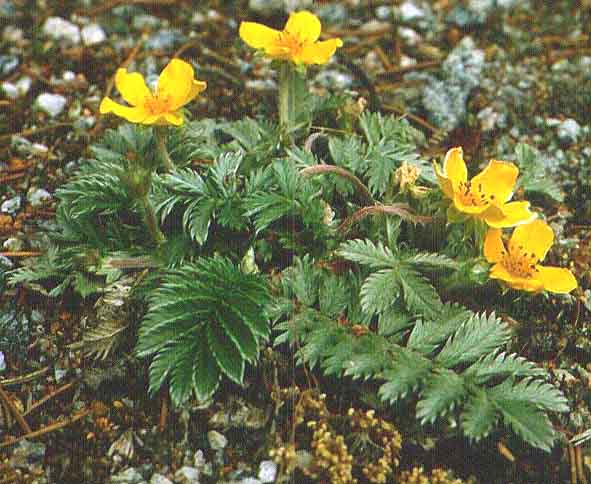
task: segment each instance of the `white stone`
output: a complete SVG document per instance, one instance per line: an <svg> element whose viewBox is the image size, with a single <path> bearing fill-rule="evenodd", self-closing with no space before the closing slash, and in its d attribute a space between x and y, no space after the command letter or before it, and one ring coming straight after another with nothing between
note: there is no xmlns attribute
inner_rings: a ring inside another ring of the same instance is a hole
<svg viewBox="0 0 591 484"><path fill-rule="evenodd" d="M10 82L6 81L4 82L3 82L1 86L2 90L6 96L7 97L11 99L16 99L18 96L18 89L16 85Z"/></svg>
<svg viewBox="0 0 591 484"><path fill-rule="evenodd" d="M277 465L275 462L268 460L260 462L259 468L258 479L263 483L274 483L277 476Z"/></svg>
<svg viewBox="0 0 591 484"><path fill-rule="evenodd" d="M149 484L173 484L171 480L164 476L156 473L157 474L153 474L149 482Z"/></svg>
<svg viewBox="0 0 591 484"><path fill-rule="evenodd" d="M71 81L75 80L76 76L77 75L73 72L69 70L66 70L62 75L62 79L67 82L71 82Z"/></svg>
<svg viewBox="0 0 591 484"><path fill-rule="evenodd" d="M24 96L29 90L32 84L32 80L29 76L24 76L17 81L16 84L17 91L19 96Z"/></svg>
<svg viewBox="0 0 591 484"><path fill-rule="evenodd" d="M104 42L107 38L106 34L100 25L93 23L86 26L82 28L81 33L82 40L85 45L89 46L98 44Z"/></svg>
<svg viewBox="0 0 591 484"><path fill-rule="evenodd" d="M80 30L78 26L60 17L49 17L45 22L43 28L43 33L49 37L58 40L66 40L73 44L79 44L81 39Z"/></svg>
<svg viewBox="0 0 591 484"><path fill-rule="evenodd" d="M67 101L65 97L57 94L46 93L42 93L37 97L36 102L37 106L42 110L51 116L54 117L58 116L64 109L66 105Z"/></svg>
<svg viewBox="0 0 591 484"><path fill-rule="evenodd" d="M418 7L411 1L407 1L399 6L399 12L400 16L403 21L409 21L420 20L426 16L426 12L422 9Z"/></svg>
<svg viewBox="0 0 591 484"><path fill-rule="evenodd" d="M398 34L405 42L409 46L413 46L417 45L422 41L422 37L413 29L406 27L398 27Z"/></svg>
<svg viewBox="0 0 591 484"><path fill-rule="evenodd" d="M52 196L47 190L40 188L42 189L37 189L29 190L28 197L29 202L33 207L37 207L42 205L46 202L52 200Z"/></svg>
<svg viewBox="0 0 591 484"><path fill-rule="evenodd" d="M6 240L3 244L3 248L9 251L17 252L22 250L24 246L23 241L15 237L11 237Z"/></svg>
<svg viewBox="0 0 591 484"><path fill-rule="evenodd" d="M45 155L47 154L49 150L47 146L43 144L39 143L33 143L30 149L30 153L34 155Z"/></svg>
<svg viewBox="0 0 591 484"><path fill-rule="evenodd" d="M213 450L217 451L221 451L227 446L228 442L227 438L222 434L214 430L208 432L207 437L210 445Z"/></svg>
<svg viewBox="0 0 591 484"><path fill-rule="evenodd" d="M200 472L198 469L188 466L184 466L176 472L174 478L176 483L183 484L199 484L200 482L199 480Z"/></svg>

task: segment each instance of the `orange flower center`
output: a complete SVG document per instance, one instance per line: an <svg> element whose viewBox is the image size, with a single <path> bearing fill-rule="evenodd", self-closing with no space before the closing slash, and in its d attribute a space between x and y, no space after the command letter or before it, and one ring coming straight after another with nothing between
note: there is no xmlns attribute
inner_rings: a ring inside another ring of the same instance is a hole
<svg viewBox="0 0 591 484"><path fill-rule="evenodd" d="M279 47L287 49L292 56L298 56L301 52L303 48L304 44L297 36L288 32L281 32L278 37L277 43Z"/></svg>
<svg viewBox="0 0 591 484"><path fill-rule="evenodd" d="M489 206L495 199L495 195L486 193L483 189L482 183L474 184L471 181L459 182L457 193L458 197L463 204L469 206Z"/></svg>
<svg viewBox="0 0 591 484"><path fill-rule="evenodd" d="M162 96L154 95L146 98L144 102L144 109L152 115L162 114L170 111L170 100L169 96Z"/></svg>
<svg viewBox="0 0 591 484"><path fill-rule="evenodd" d="M533 252L529 253L524 250L523 246L510 243L509 251L503 250L502 255L503 255L502 264L513 276L525 278L530 277L536 272L539 272L536 265L538 258Z"/></svg>

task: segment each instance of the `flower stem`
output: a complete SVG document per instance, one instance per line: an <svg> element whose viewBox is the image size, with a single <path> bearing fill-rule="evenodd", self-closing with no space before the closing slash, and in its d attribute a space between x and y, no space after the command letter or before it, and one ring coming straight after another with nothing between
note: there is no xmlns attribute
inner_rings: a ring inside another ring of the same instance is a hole
<svg viewBox="0 0 591 484"><path fill-rule="evenodd" d="M164 236L159 227L154 209L149 199L148 193L139 199L143 210L145 223L152 238L156 245L160 245L166 240Z"/></svg>
<svg viewBox="0 0 591 484"><path fill-rule="evenodd" d="M291 62L282 62L279 71L279 93L278 106L280 123L286 134L289 137L294 129L296 119L296 92L297 74Z"/></svg>
<svg viewBox="0 0 591 484"><path fill-rule="evenodd" d="M164 168L168 173L174 170L174 165L169 155L166 145L166 127L155 127L155 134L157 146L157 152L161 162Z"/></svg>

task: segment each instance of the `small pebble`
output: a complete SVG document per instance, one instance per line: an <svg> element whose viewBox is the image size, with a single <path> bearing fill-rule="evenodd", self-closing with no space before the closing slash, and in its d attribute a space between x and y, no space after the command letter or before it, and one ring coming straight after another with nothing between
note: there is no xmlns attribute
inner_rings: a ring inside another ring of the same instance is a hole
<svg viewBox="0 0 591 484"><path fill-rule="evenodd" d="M104 31L100 25L96 24L89 24L82 28L81 32L81 36L83 41L85 45L89 46L99 44L105 41L107 37Z"/></svg>
<svg viewBox="0 0 591 484"><path fill-rule="evenodd" d="M110 483L115 484L142 484L146 483L143 476L137 469L131 467L115 475L111 476Z"/></svg>
<svg viewBox="0 0 591 484"><path fill-rule="evenodd" d="M81 39L80 30L78 26L60 17L49 17L45 22L43 28L43 33L50 38L57 40L65 40L73 44L79 44Z"/></svg>
<svg viewBox="0 0 591 484"><path fill-rule="evenodd" d="M277 464L273 461L267 460L260 463L259 468L258 479L263 483L274 483L277 476Z"/></svg>
<svg viewBox="0 0 591 484"><path fill-rule="evenodd" d="M175 474L174 478L176 483L183 484L199 484L200 482L199 478L200 474L200 470L186 465L178 470Z"/></svg>
<svg viewBox="0 0 591 484"><path fill-rule="evenodd" d="M20 209L21 203L21 198L20 196L16 196L3 202L1 206L0 207L0 211L4 213L13 214Z"/></svg>
<svg viewBox="0 0 591 484"><path fill-rule="evenodd" d="M9 237L3 244L3 248L8 251L15 252L21 251L23 249L24 245L23 241L15 237Z"/></svg>
<svg viewBox="0 0 591 484"><path fill-rule="evenodd" d="M400 18L404 21L415 21L423 19L426 15L426 12L410 1L407 1L398 7Z"/></svg>
<svg viewBox="0 0 591 484"><path fill-rule="evenodd" d="M208 441L212 449L216 451L221 451L227 446L228 442L227 438L221 433L214 430L210 430L207 435Z"/></svg>
<svg viewBox="0 0 591 484"><path fill-rule="evenodd" d="M48 114L52 117L58 116L64 109L66 105L67 101L65 97L61 95L57 94L46 93L42 93L37 97L36 101L36 105L42 110Z"/></svg>
<svg viewBox="0 0 591 484"><path fill-rule="evenodd" d="M581 126L573 119L569 118L564 121L558 126L557 133L559 140L563 143L568 145L573 144L577 142L581 134Z"/></svg>
<svg viewBox="0 0 591 484"><path fill-rule="evenodd" d="M170 480L166 477L160 474L156 473L157 474L153 474L149 482L149 484L173 484L171 480Z"/></svg>

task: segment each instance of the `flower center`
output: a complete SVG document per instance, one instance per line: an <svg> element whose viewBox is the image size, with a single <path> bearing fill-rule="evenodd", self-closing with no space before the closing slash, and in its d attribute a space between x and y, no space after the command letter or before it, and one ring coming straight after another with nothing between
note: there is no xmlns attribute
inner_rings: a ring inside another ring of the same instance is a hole
<svg viewBox="0 0 591 484"><path fill-rule="evenodd" d="M522 277L526 278L539 271L536 265L538 258L533 252L529 253L524 250L523 246L518 246L515 244L510 244L508 252L503 249L503 259L502 264L511 274L517 277Z"/></svg>
<svg viewBox="0 0 591 484"><path fill-rule="evenodd" d="M459 198L464 205L471 206L489 206L495 199L495 195L491 194L488 194L484 191L482 183L474 184L470 180L465 182L460 182L458 188L458 194Z"/></svg>
<svg viewBox="0 0 591 484"><path fill-rule="evenodd" d="M280 32L278 39L278 46L288 49L292 56L298 56L301 52L305 43L297 36L291 33L287 32Z"/></svg>
<svg viewBox="0 0 591 484"><path fill-rule="evenodd" d="M161 114L170 111L170 100L169 96L162 96L154 95L146 98L144 102L144 109L152 115Z"/></svg>

